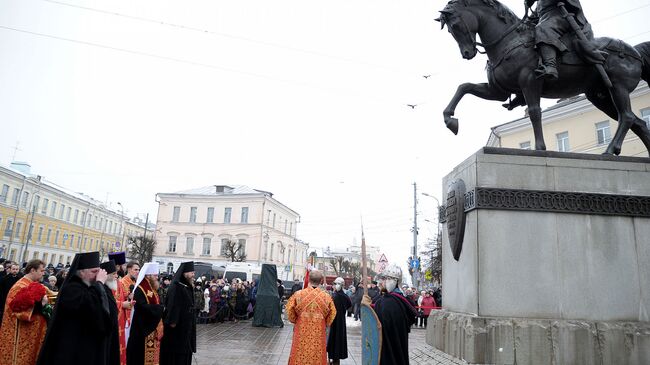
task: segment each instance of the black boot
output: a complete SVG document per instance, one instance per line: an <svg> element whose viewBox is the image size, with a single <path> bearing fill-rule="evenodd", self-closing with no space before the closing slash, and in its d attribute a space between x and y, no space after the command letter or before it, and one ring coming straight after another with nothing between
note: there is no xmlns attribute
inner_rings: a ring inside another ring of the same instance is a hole
<svg viewBox="0 0 650 365"><path fill-rule="evenodd" d="M543 43L537 45L540 55L542 59L541 65L535 70L536 78L543 78L549 80L558 80L557 62L556 55L556 50L553 46Z"/></svg>

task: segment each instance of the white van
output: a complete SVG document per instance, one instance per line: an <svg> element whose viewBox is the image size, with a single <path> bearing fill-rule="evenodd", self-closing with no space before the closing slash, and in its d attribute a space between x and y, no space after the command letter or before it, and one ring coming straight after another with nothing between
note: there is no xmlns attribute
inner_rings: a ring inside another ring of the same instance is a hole
<svg viewBox="0 0 650 365"><path fill-rule="evenodd" d="M238 278L243 281L247 281L252 282L259 279L261 272L261 266L257 264L238 262L227 263L223 276L224 279L228 279L228 281L232 283L233 279Z"/></svg>

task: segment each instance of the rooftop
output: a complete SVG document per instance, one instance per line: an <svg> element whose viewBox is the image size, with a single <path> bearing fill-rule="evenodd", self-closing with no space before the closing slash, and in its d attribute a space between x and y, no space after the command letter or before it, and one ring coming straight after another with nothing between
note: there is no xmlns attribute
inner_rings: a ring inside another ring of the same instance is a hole
<svg viewBox="0 0 650 365"><path fill-rule="evenodd" d="M272 197L274 195L272 193L265 191L251 188L247 186L243 185L211 185L192 189L179 191L172 193L175 194L200 195L218 196L216 195L239 195L262 194L267 195Z"/></svg>

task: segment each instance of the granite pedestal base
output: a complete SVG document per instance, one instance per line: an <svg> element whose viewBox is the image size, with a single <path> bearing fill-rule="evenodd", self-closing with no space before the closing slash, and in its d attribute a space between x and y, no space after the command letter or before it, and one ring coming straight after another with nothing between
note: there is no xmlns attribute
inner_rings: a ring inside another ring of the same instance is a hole
<svg viewBox="0 0 650 365"><path fill-rule="evenodd" d="M645 158L616 158L585 155L483 148L460 165L442 181L445 188L460 178L466 186L464 239L458 262L453 258L447 230L449 224L443 224L443 311L433 313L429 320L427 343L471 363L531 364L650 364L650 160ZM454 203L444 190L445 200L450 207Z"/></svg>

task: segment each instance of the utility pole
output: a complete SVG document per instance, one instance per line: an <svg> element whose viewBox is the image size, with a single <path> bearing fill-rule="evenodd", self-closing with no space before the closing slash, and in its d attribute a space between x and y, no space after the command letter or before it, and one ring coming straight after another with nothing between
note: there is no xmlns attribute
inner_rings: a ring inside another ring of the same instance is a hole
<svg viewBox="0 0 650 365"><path fill-rule="evenodd" d="M20 257L21 257L22 262L26 262L26 257L27 251L29 247L30 240L32 237L33 232L32 227L37 208L36 205L33 205L32 210L29 226L27 228L28 232L27 234L25 246L22 248Z"/></svg>
<svg viewBox="0 0 650 365"><path fill-rule="evenodd" d="M417 186L415 182L413 183L414 189L414 215L413 238L413 258L412 262L416 261L418 256L417 252L418 225L417 227ZM419 268L414 267L412 268L413 276L412 274L413 283L416 289L419 289Z"/></svg>
<svg viewBox="0 0 650 365"><path fill-rule="evenodd" d="M15 258L11 256L11 248L13 243L14 233L18 222L16 222L23 193L25 186L27 176L25 174L23 177L22 185L19 191L12 223L7 251L5 257L13 259L18 260L18 257Z"/></svg>

